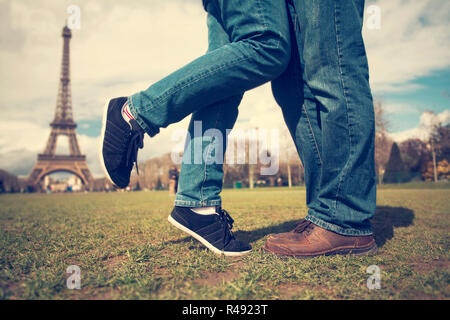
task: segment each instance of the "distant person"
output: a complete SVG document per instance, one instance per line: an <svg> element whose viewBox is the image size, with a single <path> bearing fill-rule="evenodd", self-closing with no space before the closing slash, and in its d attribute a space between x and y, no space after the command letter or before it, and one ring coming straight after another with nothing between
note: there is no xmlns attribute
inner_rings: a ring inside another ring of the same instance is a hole
<svg viewBox="0 0 450 320"><path fill-rule="evenodd" d="M177 191L178 187L178 182L179 174L178 170L176 166L171 166L170 170L169 171L169 192L171 195L175 195Z"/></svg>
<svg viewBox="0 0 450 320"><path fill-rule="evenodd" d="M100 159L107 177L118 187L123 188L129 184L131 171L137 160L138 149L143 147L144 134L154 137L161 129L192 115L189 127L190 140L186 143L174 208L168 220L178 228L191 235L215 253L238 257L251 251L251 246L236 239L231 231L234 221L221 206L221 194L223 179L223 165L213 160L215 138L204 134L211 128L225 136L236 122L240 102L245 91L271 80L274 95L283 112L286 123L293 137L305 168L305 181L307 192L308 217L292 232L270 237L263 248L275 254L304 257L355 252L361 254L372 252L376 248L369 220L375 212L374 139L374 116L372 99L368 79L368 66L361 32L364 8L364 0L257 0L204 0L203 4L208 14L209 48L207 53L142 91L130 96L112 99L105 106L102 131ZM194 128L194 121L201 121L201 138ZM224 142L221 147L222 161L227 147ZM191 161L200 156L200 163Z"/></svg>
<svg viewBox="0 0 450 320"><path fill-rule="evenodd" d="M277 186L283 186L283 181L281 177L280 176L277 180Z"/></svg>

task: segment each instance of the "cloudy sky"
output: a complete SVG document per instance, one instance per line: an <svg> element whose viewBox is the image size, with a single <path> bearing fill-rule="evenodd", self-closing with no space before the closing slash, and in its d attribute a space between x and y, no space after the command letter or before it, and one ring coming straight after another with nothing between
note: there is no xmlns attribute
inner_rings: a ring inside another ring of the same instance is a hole
<svg viewBox="0 0 450 320"><path fill-rule="evenodd" d="M207 48L206 16L199 0L98 0L94 1L78 0L65 1L61 0L0 0L0 106L2 113L0 120L0 167L19 175L26 175L36 160L36 154L43 150L50 131L49 124L54 116L62 52L61 30L68 16L67 9L72 4L81 8L81 29L74 30L71 45L71 73L74 116L78 126L79 142L82 150L88 157L88 163L95 176L102 176L96 153L100 128L102 106L108 98L132 94L147 87L156 81L204 53ZM442 122L449 122L450 115L450 2L446 0L381 0L367 2L366 7L374 3L381 9L380 29L365 28L364 32L370 68L371 84L374 96L383 102L390 124L389 130L395 139L400 140L413 136L422 136L429 116L424 110L433 110ZM256 127L277 128L283 127L281 113L271 95L270 87L265 85L247 93L241 105L237 128L243 129ZM188 118L166 129L154 139L146 139L144 151L140 153L140 160L170 151L179 141L171 140L174 130L186 129Z"/></svg>

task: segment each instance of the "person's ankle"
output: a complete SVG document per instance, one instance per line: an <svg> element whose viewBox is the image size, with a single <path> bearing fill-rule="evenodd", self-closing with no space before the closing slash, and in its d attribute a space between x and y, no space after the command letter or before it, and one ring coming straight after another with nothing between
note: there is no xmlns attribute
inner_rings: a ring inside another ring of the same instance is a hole
<svg viewBox="0 0 450 320"><path fill-rule="evenodd" d="M216 214L216 207L214 206L209 206L207 207L195 207L189 208L195 213L201 215L209 215Z"/></svg>

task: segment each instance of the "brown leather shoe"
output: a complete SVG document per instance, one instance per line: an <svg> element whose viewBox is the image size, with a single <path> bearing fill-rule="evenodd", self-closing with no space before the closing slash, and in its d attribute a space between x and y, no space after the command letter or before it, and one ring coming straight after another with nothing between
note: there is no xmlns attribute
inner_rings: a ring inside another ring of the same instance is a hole
<svg viewBox="0 0 450 320"><path fill-rule="evenodd" d="M298 257L303 258L314 257L324 255L346 254L361 255L365 255L374 254L378 248L372 235L366 236L346 236L335 233L320 227L306 220L302 220L298 226L291 232L270 236L263 247L263 249L278 255Z"/></svg>

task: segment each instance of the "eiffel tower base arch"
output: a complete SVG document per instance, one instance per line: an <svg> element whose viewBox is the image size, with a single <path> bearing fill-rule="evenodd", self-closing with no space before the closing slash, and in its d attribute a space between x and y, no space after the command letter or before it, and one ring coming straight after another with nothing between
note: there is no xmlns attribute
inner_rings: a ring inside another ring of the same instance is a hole
<svg viewBox="0 0 450 320"><path fill-rule="evenodd" d="M45 176L57 172L68 172L77 176L81 181L86 190L91 190L92 186L92 177L84 155L76 156L66 156L58 155L52 156L40 154L37 162L31 171L28 180L29 185L35 187L39 187Z"/></svg>

